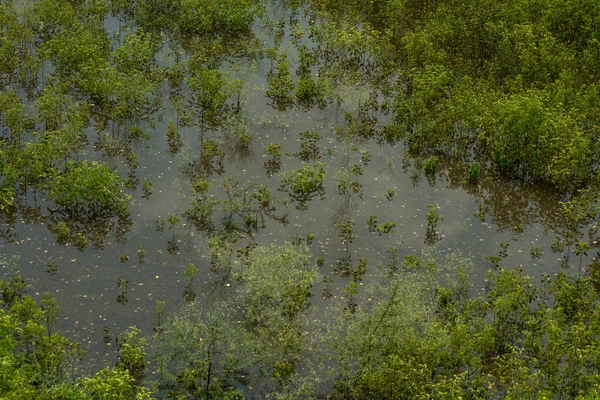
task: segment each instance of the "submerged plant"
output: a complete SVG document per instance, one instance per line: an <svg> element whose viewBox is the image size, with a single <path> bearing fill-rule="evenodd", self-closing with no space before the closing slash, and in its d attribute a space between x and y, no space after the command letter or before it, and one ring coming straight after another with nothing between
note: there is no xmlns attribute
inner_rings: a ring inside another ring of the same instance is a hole
<svg viewBox="0 0 600 400"><path fill-rule="evenodd" d="M478 162L473 162L469 165L468 169L467 182L471 184L473 184L479 181L481 172L481 164Z"/></svg>
<svg viewBox="0 0 600 400"><path fill-rule="evenodd" d="M353 241L355 237L353 228L355 223L353 219L348 219L350 220L339 222L335 226L338 231L338 236L340 240L344 250L344 255L336 261L336 266L334 270L335 273L341 273L343 277L352 274L352 260L350 250L350 245Z"/></svg>
<svg viewBox="0 0 600 400"><path fill-rule="evenodd" d="M172 236L167 245L167 249L168 253L172 255L177 253L179 249L179 245L175 239L175 235L176 227L180 222L180 218L175 214L169 214L168 221L169 225L168 229L172 231Z"/></svg>
<svg viewBox="0 0 600 400"><path fill-rule="evenodd" d="M394 189L389 187L385 195L385 199L388 201L392 201L396 194Z"/></svg>
<svg viewBox="0 0 600 400"><path fill-rule="evenodd" d="M439 213L435 205L429 204L427 206L429 210L426 216L427 224L425 239L425 244L432 245L442 240L437 229L438 222L443 219L443 215Z"/></svg>
<svg viewBox="0 0 600 400"><path fill-rule="evenodd" d="M123 193L124 182L118 175L104 164L93 161L83 161L79 162L70 162L65 165L65 170L57 176L48 186L48 197L53 200L67 212L72 213L89 213L98 214L104 211L110 212L114 215L124 217L128 215L131 205L129 196Z"/></svg>
<svg viewBox="0 0 600 400"><path fill-rule="evenodd" d="M169 148L169 155L173 156L177 155L181 150L183 146L183 139L180 133L176 124L171 120L167 129L167 140Z"/></svg>
<svg viewBox="0 0 600 400"><path fill-rule="evenodd" d="M150 195L151 195L153 191L153 187L152 182L149 178L142 178L142 198L144 198L148 199Z"/></svg>
<svg viewBox="0 0 600 400"><path fill-rule="evenodd" d="M436 173L438 166L438 160L437 156L433 156L428 158L425 162L424 166L424 170L426 175L433 175Z"/></svg>
<svg viewBox="0 0 600 400"><path fill-rule="evenodd" d="M313 130L299 133L300 139L300 144L301 150L297 154L300 159L305 162L316 161L321 158L321 149L319 143L320 139L323 138L321 134Z"/></svg>
<svg viewBox="0 0 600 400"><path fill-rule="evenodd" d="M270 160L265 161L263 165L270 177L281 169L281 145L274 143L268 143L264 148L265 154L271 156Z"/></svg>
<svg viewBox="0 0 600 400"><path fill-rule="evenodd" d="M55 275L58 271L58 265L56 261L54 259L47 264L47 272L51 275Z"/></svg>
<svg viewBox="0 0 600 400"><path fill-rule="evenodd" d="M186 302L190 302L195 300L196 296L193 286L193 282L194 278L198 271L198 269L192 264L188 264L185 268L184 272L184 276L187 282L186 287L184 291L184 298Z"/></svg>
<svg viewBox="0 0 600 400"><path fill-rule="evenodd" d="M294 103L294 92L295 84L289 71L289 63L286 52L281 52L276 59L276 67L274 71L270 72L267 78L268 88L266 94L273 101L272 106L280 111L284 111Z"/></svg>
<svg viewBox="0 0 600 400"><path fill-rule="evenodd" d="M120 289L120 293L117 298L117 302L123 305L128 302L127 296L127 293L129 281L122 278L118 278L117 285Z"/></svg>
<svg viewBox="0 0 600 400"><path fill-rule="evenodd" d="M153 310L157 315L157 323L155 328L153 329L158 333L162 332L161 323L161 319L164 315L164 310L165 302L163 301L156 300L156 304Z"/></svg>
<svg viewBox="0 0 600 400"><path fill-rule="evenodd" d="M286 172L279 174L282 178L281 185L281 190L289 192L291 198L298 203L297 208L300 210L307 210L307 202L318 196L322 199L325 194L325 190L324 183L326 174L323 163L316 163L314 164L304 164L301 169Z"/></svg>
<svg viewBox="0 0 600 400"><path fill-rule="evenodd" d="M394 222L386 222L383 224L378 224L378 219L376 214L372 214L369 218L367 222L367 226L368 230L372 233L377 232L379 235L384 234L388 234L393 233L393 229L397 226Z"/></svg>
<svg viewBox="0 0 600 400"><path fill-rule="evenodd" d="M140 245L137 251L138 260L140 264L142 264L144 263L146 254L145 249L143 245Z"/></svg>

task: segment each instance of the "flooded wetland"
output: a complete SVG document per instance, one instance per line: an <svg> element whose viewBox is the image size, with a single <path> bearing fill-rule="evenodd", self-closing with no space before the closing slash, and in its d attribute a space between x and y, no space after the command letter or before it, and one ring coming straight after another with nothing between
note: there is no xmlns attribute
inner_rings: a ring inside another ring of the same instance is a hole
<svg viewBox="0 0 600 400"><path fill-rule="evenodd" d="M15 338L0 344L7 355L6 370L20 379L0 378L0 398L29 398L116 398L274 398L541 398L581 398L598 395L600 335L598 236L599 99L597 41L567 24L568 18L588 6L597 15L600 9L583 2L540 13L534 11L556 1L488 2L417 2L399 0L362 2L213 0L119 1L16 0L0 2L0 170L0 229L2 256L0 333Z"/></svg>

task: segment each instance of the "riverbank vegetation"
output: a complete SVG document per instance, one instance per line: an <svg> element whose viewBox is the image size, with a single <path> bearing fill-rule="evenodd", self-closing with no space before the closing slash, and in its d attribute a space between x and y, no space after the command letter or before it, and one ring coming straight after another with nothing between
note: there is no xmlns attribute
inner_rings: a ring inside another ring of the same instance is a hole
<svg viewBox="0 0 600 400"><path fill-rule="evenodd" d="M306 246L289 244L257 248L250 254L231 257L225 252L217 257L228 267L226 280L230 297L201 306L193 301L161 325L159 317L156 333L144 339L134 327L105 342L117 346L116 366L103 369L91 378L77 374L84 349L54 331L60 308L48 293L38 304L28 295L22 276L15 275L12 281L2 281L2 370L0 390L4 398L142 399L162 393L170 398L242 398L253 395L270 398L493 398L500 395L510 398L592 398L598 395L600 380L597 358L599 316L597 280L591 277L572 278L564 273L535 282L518 268L489 271L485 291L475 290L468 277L473 264L457 253L442 257L434 251L407 258L398 265L391 257L379 270L387 279L363 288L358 299L351 296L332 302L325 310L311 306L312 293L320 277L316 263Z"/></svg>

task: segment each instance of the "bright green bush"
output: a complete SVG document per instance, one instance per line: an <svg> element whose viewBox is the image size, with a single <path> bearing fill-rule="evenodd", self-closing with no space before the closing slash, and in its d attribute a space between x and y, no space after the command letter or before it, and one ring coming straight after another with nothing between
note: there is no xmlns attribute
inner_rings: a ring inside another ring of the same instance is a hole
<svg viewBox="0 0 600 400"><path fill-rule="evenodd" d="M99 213L107 211L120 216L127 215L131 206L129 198L123 191L123 181L116 172L108 168L105 164L92 161L68 162L63 172L59 174L47 184L49 198L69 212L76 213L80 212Z"/></svg>

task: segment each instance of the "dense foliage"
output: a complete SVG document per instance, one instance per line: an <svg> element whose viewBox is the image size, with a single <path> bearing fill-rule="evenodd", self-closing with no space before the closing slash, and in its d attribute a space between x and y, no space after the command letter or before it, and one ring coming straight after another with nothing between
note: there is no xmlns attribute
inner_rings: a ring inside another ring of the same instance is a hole
<svg viewBox="0 0 600 400"><path fill-rule="evenodd" d="M360 306L350 309L342 302L333 303L327 311L310 309L311 290L319 277L306 246L260 247L250 254L231 257L221 243L217 257L221 269L227 266L234 296L201 308L195 301L158 328L149 346L159 373L151 378L146 371L146 341L134 327L117 338L119 353L116 364L90 378L79 378L77 367L84 351L53 330L60 310L50 295L44 294L39 305L28 294L21 276L15 275L12 281L2 281L2 373L0 392L4 398L147 398L151 393L138 385L144 383L160 388L174 398L240 398L249 386L273 398L317 398L326 395L341 399L378 398L495 398L502 395L511 398L592 398L600 393L599 344L600 309L594 278L569 278L564 272L554 277L545 276L538 287L519 268L490 271L484 295L473 289L468 276L473 267L470 261L454 253L443 259L435 252L427 252L421 257L409 256L399 265L391 258L384 267L386 283L369 285Z"/></svg>
<svg viewBox="0 0 600 400"><path fill-rule="evenodd" d="M395 96L392 107L396 133L407 141L410 151L420 155L441 153L465 162L476 160L484 161L487 167L518 178L553 184L562 189L573 189L590 184L597 179L599 150L598 145L599 107L598 98L598 18L600 8L595 1L444 1L418 2L401 0L343 2L329 1L322 4L341 18L340 13L371 25L383 35L386 46L374 56L387 64L387 69L397 74L397 80L392 90Z"/></svg>
<svg viewBox="0 0 600 400"><path fill-rule="evenodd" d="M134 329L124 334L120 347L119 363L113 368L107 368L90 377L82 377L76 366L86 353L80 345L55 332L55 326L59 316L60 308L55 299L48 293L44 293L39 303L26 293L26 286L22 276L14 273L11 280L0 280L0 396L5 399L145 399L150 398L147 388L139 386L140 381L135 379L133 361L142 356L142 368L144 364L144 352L137 344L138 331Z"/></svg>

